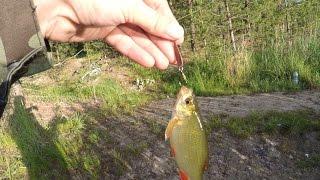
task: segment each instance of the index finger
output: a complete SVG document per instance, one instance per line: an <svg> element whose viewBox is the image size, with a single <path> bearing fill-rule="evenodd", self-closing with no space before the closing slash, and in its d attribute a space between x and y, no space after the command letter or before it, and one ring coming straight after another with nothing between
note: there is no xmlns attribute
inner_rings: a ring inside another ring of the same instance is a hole
<svg viewBox="0 0 320 180"><path fill-rule="evenodd" d="M176 41L177 42L172 42L158 37L151 35L149 35L151 40L159 47L168 58L171 64L177 64L175 55L174 46L175 43L180 44L185 40L182 38ZM178 23L169 5L167 0L144 0L145 4L156 11L160 14L168 17L174 21Z"/></svg>

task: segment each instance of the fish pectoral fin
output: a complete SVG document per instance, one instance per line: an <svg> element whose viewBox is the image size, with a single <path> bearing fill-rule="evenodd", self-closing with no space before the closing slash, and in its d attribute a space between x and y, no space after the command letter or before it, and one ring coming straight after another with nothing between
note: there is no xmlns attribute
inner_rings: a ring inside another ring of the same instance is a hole
<svg viewBox="0 0 320 180"><path fill-rule="evenodd" d="M172 118L169 122L166 129L165 134L165 139L166 141L171 137L172 131L174 127L179 120L178 118Z"/></svg>
<svg viewBox="0 0 320 180"><path fill-rule="evenodd" d="M175 149L172 147L171 146L171 150L170 153L171 151L171 156L174 157L175 157L176 153Z"/></svg>
<svg viewBox="0 0 320 180"><path fill-rule="evenodd" d="M179 170L179 172L180 180L189 180L188 176L183 170Z"/></svg>
<svg viewBox="0 0 320 180"><path fill-rule="evenodd" d="M204 164L203 169L203 171L206 171L208 168L208 163L209 165L208 159L207 159Z"/></svg>

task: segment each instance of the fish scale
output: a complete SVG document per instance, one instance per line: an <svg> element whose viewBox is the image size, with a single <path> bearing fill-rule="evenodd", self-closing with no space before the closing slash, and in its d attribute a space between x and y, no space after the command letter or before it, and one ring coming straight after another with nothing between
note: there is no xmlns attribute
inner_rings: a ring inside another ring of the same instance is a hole
<svg viewBox="0 0 320 180"><path fill-rule="evenodd" d="M206 135L201 123L202 123L200 118L197 112L198 110L192 90L189 89L183 86L178 94L178 98L172 120L170 121L166 130L166 138L170 138L170 145L173 150L174 157L176 161L180 171L183 175L180 172L181 179L196 180L201 180L203 175L204 169L208 160L208 144Z"/></svg>
<svg viewBox="0 0 320 180"><path fill-rule="evenodd" d="M183 170L189 172L193 172L190 174L195 174L196 178L193 179L202 179L198 177L203 175L201 171L204 165L206 158L206 154L205 149L198 147L204 147L206 142L205 135L204 131L200 129L196 117L191 117L190 120L186 120L186 123L180 126L174 128L172 134L171 145L176 151L176 160L179 167ZM205 141L201 141L202 138ZM183 155L183 157L179 156Z"/></svg>

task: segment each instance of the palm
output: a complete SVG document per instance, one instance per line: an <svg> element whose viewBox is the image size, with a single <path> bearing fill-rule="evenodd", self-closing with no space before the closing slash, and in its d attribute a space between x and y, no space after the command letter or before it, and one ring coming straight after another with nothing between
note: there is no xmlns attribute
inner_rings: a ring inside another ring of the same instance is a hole
<svg viewBox="0 0 320 180"><path fill-rule="evenodd" d="M174 63L173 39L162 34L161 29L165 29L164 24L152 24L156 27L148 27L149 19L144 17L147 15L151 18L153 15L159 18L153 9L156 9L159 14L166 14L166 18L170 17L174 22L175 20L166 2L157 0L114 0L70 1L55 0L55 9L49 11L44 11L38 10L38 14L43 13L42 18L51 20L46 22L41 29L45 29L44 35L51 40L74 42L86 41L99 39L103 40L118 50L125 55L145 66L150 67L154 65L161 69L165 69L169 62ZM141 12L141 6L146 6L142 8L147 8L146 12ZM51 8L53 4L47 3ZM159 2L164 3L159 6ZM39 20L41 26L41 17ZM49 8L41 7L48 10ZM160 31L156 29L160 27Z"/></svg>

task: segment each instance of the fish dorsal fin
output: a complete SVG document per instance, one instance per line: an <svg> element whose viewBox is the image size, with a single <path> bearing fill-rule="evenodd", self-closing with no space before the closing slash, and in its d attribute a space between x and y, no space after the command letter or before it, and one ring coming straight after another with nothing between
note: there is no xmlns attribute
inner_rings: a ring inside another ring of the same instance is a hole
<svg viewBox="0 0 320 180"><path fill-rule="evenodd" d="M171 137L172 131L176 124L178 123L179 119L176 117L175 117L171 119L168 124L165 132L165 140L167 140Z"/></svg>

